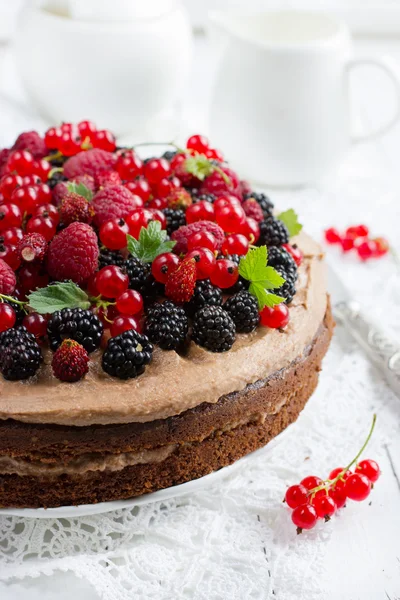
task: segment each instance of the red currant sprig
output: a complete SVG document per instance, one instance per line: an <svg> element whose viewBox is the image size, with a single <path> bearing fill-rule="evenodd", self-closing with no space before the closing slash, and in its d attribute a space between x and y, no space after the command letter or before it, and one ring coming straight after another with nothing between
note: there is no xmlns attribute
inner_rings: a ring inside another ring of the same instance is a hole
<svg viewBox="0 0 400 600"><path fill-rule="evenodd" d="M344 253L354 250L363 262L372 258L379 258L389 253L390 248L389 244L385 238L381 237L371 239L369 236L369 228L362 224L348 227L343 234L337 229L333 227L326 229L324 233L325 241L330 245L340 244Z"/></svg>
<svg viewBox="0 0 400 600"><path fill-rule="evenodd" d="M284 500L292 510L292 521L296 525L298 535L304 530L313 528L319 519L330 520L337 510L345 505L346 500L362 501L368 497L373 485L379 479L380 471L378 464L373 459L367 459L357 462L370 440L376 423L376 415L374 415L369 433L360 450L352 461L344 468L336 468L330 474L328 479L323 480L315 476L309 476L305 478L298 484L290 486L286 492ZM351 473L350 468L356 463L355 471Z"/></svg>

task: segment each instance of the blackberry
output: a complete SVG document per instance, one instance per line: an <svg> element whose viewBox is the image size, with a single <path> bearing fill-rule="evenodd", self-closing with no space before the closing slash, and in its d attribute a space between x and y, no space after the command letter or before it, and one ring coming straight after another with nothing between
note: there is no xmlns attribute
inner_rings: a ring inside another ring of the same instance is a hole
<svg viewBox="0 0 400 600"><path fill-rule="evenodd" d="M69 338L74 340L81 344L89 353L94 351L99 347L103 331L103 325L97 316L90 310L84 310L80 308L72 309L69 308L54 312L48 322L47 331L50 347L52 351L56 350L65 338Z"/></svg>
<svg viewBox="0 0 400 600"><path fill-rule="evenodd" d="M164 158L169 161L171 161L173 157L177 154L177 151L166 151L162 156L162 158Z"/></svg>
<svg viewBox="0 0 400 600"><path fill-rule="evenodd" d="M145 366L149 364L152 358L153 346L146 335L143 335L134 330L128 330L117 336L109 339L107 346L102 358L102 367L105 372L114 377L121 379L125 379L134 378L141 374L145 371Z"/></svg>
<svg viewBox="0 0 400 600"><path fill-rule="evenodd" d="M62 172L58 171L56 171L46 182L49 186L50 188L54 188L56 184L64 181L67 181L67 178L64 176Z"/></svg>
<svg viewBox="0 0 400 600"><path fill-rule="evenodd" d="M168 300L162 303L155 303L148 309L147 314L145 328L145 332L148 337L153 343L158 345L165 350L173 350L180 346L185 341L188 330L188 319L183 308L176 305L172 302Z"/></svg>
<svg viewBox="0 0 400 600"><path fill-rule="evenodd" d="M54 167L62 167L68 158L68 157L64 156L60 156L58 150L54 149L49 151L49 160L50 164Z"/></svg>
<svg viewBox="0 0 400 600"><path fill-rule="evenodd" d="M286 298L286 303L289 304L293 299L296 292L295 283L296 283L298 274L297 270L297 266L291 255L283 248L272 246L268 248L268 265L274 267L286 281L279 289L273 290L276 294Z"/></svg>
<svg viewBox="0 0 400 600"><path fill-rule="evenodd" d="M241 291L230 298L224 303L224 308L230 315L236 327L236 331L240 333L250 333L256 328L260 320L257 301L254 296L247 291Z"/></svg>
<svg viewBox="0 0 400 600"><path fill-rule="evenodd" d="M99 253L98 264L98 270L102 269L103 267L115 265L119 267L122 267L124 263L124 258L118 250L114 251L106 248L101 248Z"/></svg>
<svg viewBox="0 0 400 600"><path fill-rule="evenodd" d="M4 302L8 304L14 309L16 317L15 326L21 325L24 318L27 314L27 312L23 309L21 305L16 302L2 298L1 301Z"/></svg>
<svg viewBox="0 0 400 600"><path fill-rule="evenodd" d="M260 231L260 236L257 242L258 245L276 246L280 246L289 242L289 234L285 224L281 221L272 216L270 216L263 221L259 223Z"/></svg>
<svg viewBox="0 0 400 600"><path fill-rule="evenodd" d="M178 209L167 208L163 210L163 212L166 218L167 224L166 228L169 236L180 227L186 225L186 219L184 210Z"/></svg>
<svg viewBox="0 0 400 600"><path fill-rule="evenodd" d="M285 268L285 270L292 270L297 271L297 266L293 258L284 248L275 246L270 246L268 249L268 265L274 267L281 266Z"/></svg>
<svg viewBox="0 0 400 600"><path fill-rule="evenodd" d="M41 350L34 335L28 332L25 327L20 326L0 333L0 369L4 378L8 380L24 380L34 375L38 370L43 359Z"/></svg>
<svg viewBox="0 0 400 600"><path fill-rule="evenodd" d="M222 306L222 292L220 288L212 285L209 279L205 279L203 280L198 280L196 283L193 296L189 303L185 304L185 309L190 316L193 316L198 310L206 305L211 306Z"/></svg>
<svg viewBox="0 0 400 600"><path fill-rule="evenodd" d="M163 284L155 280L155 278L150 274L146 280L140 291L144 300L145 305L150 305L156 301L157 297L164 295L165 287Z"/></svg>
<svg viewBox="0 0 400 600"><path fill-rule="evenodd" d="M224 352L229 350L232 346L235 340L235 325L230 315L221 306L208 306L206 305L195 314L193 325L192 338L195 343L213 352Z"/></svg>
<svg viewBox="0 0 400 600"><path fill-rule="evenodd" d="M143 288L147 281L149 277L151 268L149 264L143 262L139 259L132 256L123 262L123 267L127 274L129 278L129 287L138 291L142 291Z"/></svg>
<svg viewBox="0 0 400 600"><path fill-rule="evenodd" d="M199 194L197 189L192 189L191 192L193 204L195 204L201 201L207 201L213 204L215 202L216 198L217 197L212 194Z"/></svg>
<svg viewBox="0 0 400 600"><path fill-rule="evenodd" d="M253 192L245 195L245 199L254 198L261 207L265 219L273 215L273 211L274 205L270 199L263 193Z"/></svg>
<svg viewBox="0 0 400 600"><path fill-rule="evenodd" d="M296 293L296 289L295 285L297 278L297 269L295 272L291 269L287 270L282 266L278 265L275 268L278 273L286 280L284 284L279 288L273 290L273 293L285 298L285 303L290 304L293 298Z"/></svg>

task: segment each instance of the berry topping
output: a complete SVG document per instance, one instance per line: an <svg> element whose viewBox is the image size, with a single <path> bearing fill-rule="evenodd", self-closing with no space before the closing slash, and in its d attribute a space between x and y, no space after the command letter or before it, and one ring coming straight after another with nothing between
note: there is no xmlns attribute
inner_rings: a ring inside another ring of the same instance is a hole
<svg viewBox="0 0 400 600"><path fill-rule="evenodd" d="M92 228L87 224L77 222L70 225L56 236L52 241L49 247L48 254L48 272L54 279L61 281L69 279L79 284L87 280L97 270L99 252L96 235Z"/></svg>
<svg viewBox="0 0 400 600"><path fill-rule="evenodd" d="M127 243L127 236L129 229L125 220L121 218L117 218L106 222L100 227L99 236L102 243L107 248L111 250L120 250L126 247Z"/></svg>
<svg viewBox="0 0 400 600"><path fill-rule="evenodd" d="M12 151L19 150L25 150L30 152L35 159L39 159L44 157L48 154L47 149L44 139L35 131L29 131L20 134L17 138L14 144L11 149Z"/></svg>
<svg viewBox="0 0 400 600"><path fill-rule="evenodd" d="M16 285L16 278L15 274L13 270L4 260L0 259L0 293L7 295L12 295L15 289Z"/></svg>
<svg viewBox="0 0 400 600"><path fill-rule="evenodd" d="M186 225L186 218L185 213L182 209L164 208L163 212L166 218L166 227L168 235L171 236L173 232L177 230L181 227Z"/></svg>
<svg viewBox="0 0 400 600"><path fill-rule="evenodd" d="M102 367L105 372L114 377L125 379L134 378L140 375L145 371L145 367L151 362L153 350L153 346L146 335L143 335L132 329L108 340L107 346L102 358Z"/></svg>
<svg viewBox="0 0 400 600"><path fill-rule="evenodd" d="M213 352L224 352L230 350L235 340L236 335L235 325L229 313L219 306L205 306L198 311L194 316L192 338L195 343Z"/></svg>
<svg viewBox="0 0 400 600"><path fill-rule="evenodd" d="M81 152L80 152L67 160L64 166L64 176L69 179L73 179L81 175L89 175L94 178L105 171L113 169L116 161L115 155L110 152L101 149L96 148Z"/></svg>
<svg viewBox="0 0 400 600"><path fill-rule="evenodd" d="M178 303L182 303L189 302L193 295L196 282L197 271L196 270L196 261L193 259L185 259L178 265L176 269L169 273L165 286L165 293L167 297Z"/></svg>
<svg viewBox="0 0 400 600"><path fill-rule="evenodd" d="M249 333L255 329L259 323L260 319L257 302L254 296L246 291L242 291L229 298L224 305L224 309L228 312L236 326L236 331L239 333Z"/></svg>
<svg viewBox="0 0 400 600"><path fill-rule="evenodd" d="M88 371L89 356L84 347L77 342L71 339L65 339L58 348L54 354L52 360L52 368L55 377L64 382L75 382L81 379Z"/></svg>
<svg viewBox="0 0 400 600"><path fill-rule="evenodd" d="M167 300L163 303L155 303L148 309L145 327L145 332L149 338L153 343L158 345L165 350L174 350L184 343L188 332L188 319L183 308Z"/></svg>
<svg viewBox="0 0 400 600"><path fill-rule="evenodd" d="M364 475L368 478L371 483L375 483L378 479L380 475L380 470L379 466L376 461L369 459L365 459L361 461L356 465L355 473L360 473Z"/></svg>
<svg viewBox="0 0 400 600"><path fill-rule="evenodd" d="M107 221L117 218L124 218L138 208L138 203L134 195L123 185L117 185L104 188L97 192L93 198L93 207L95 211L95 216L94 221L97 226L100 226Z"/></svg>
<svg viewBox="0 0 400 600"><path fill-rule="evenodd" d="M129 281L128 275L122 271L119 267L114 265L105 267L96 273L96 287L100 294L106 298L115 298L120 295L128 289Z"/></svg>
<svg viewBox="0 0 400 600"><path fill-rule="evenodd" d="M272 216L270 216L259 224L260 230L260 236L258 240L258 245L276 246L280 246L289 242L289 233L287 228L285 224L281 221Z"/></svg>
<svg viewBox="0 0 400 600"><path fill-rule="evenodd" d="M221 289L212 285L209 279L204 279L196 281L194 292L190 302L185 305L185 309L190 316L192 316L201 308L207 305L210 306L221 306L223 298Z"/></svg>
<svg viewBox="0 0 400 600"><path fill-rule="evenodd" d="M260 313L260 322L263 326L276 329L282 329L288 325L290 318L290 314L286 304L279 304L272 307L265 306Z"/></svg>
<svg viewBox="0 0 400 600"><path fill-rule="evenodd" d="M9 304L5 302L0 302L0 332L6 331L14 326L16 321L16 313L13 307Z"/></svg>
<svg viewBox="0 0 400 600"><path fill-rule="evenodd" d="M54 351L58 348L64 338L70 338L78 342L90 353L97 349L100 345L101 338L103 331L103 325L97 316L90 310L85 310L78 308L71 309L67 308L62 310L54 312L48 321L47 330L50 348Z"/></svg>
<svg viewBox="0 0 400 600"><path fill-rule="evenodd" d="M88 200L79 194L72 192L68 192L63 198L60 209L60 215L62 223L66 226L77 221L90 224L92 222L95 213L94 208Z"/></svg>
<svg viewBox="0 0 400 600"><path fill-rule="evenodd" d="M25 327L21 326L0 333L0 370L4 378L8 380L24 380L34 375L39 368L42 361L42 353L34 335L28 332Z"/></svg>
<svg viewBox="0 0 400 600"><path fill-rule="evenodd" d="M181 227L170 236L176 243L174 250L177 254L186 253L188 249L188 238L194 234L200 232L207 232L213 235L217 244L217 249L221 249L222 244L225 238L222 228L218 225L209 221L197 221L197 222Z"/></svg>
<svg viewBox="0 0 400 600"><path fill-rule="evenodd" d="M143 289L149 277L150 273L150 265L133 256L131 256L125 261L123 266L128 276L129 280L129 288L142 292Z"/></svg>

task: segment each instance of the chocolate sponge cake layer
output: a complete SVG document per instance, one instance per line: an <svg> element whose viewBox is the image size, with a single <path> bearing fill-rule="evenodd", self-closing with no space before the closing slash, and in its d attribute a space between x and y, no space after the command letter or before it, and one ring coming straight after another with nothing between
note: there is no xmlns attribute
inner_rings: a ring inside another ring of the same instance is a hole
<svg viewBox="0 0 400 600"><path fill-rule="evenodd" d="M177 416L151 422L83 427L29 424L7 419L0 423L0 507L51 507L93 503L133 497L196 479L230 464L247 454L265 445L295 420L317 385L321 362L328 348L334 326L329 305L325 318L311 344L305 349L303 354L288 367L239 391L223 396L214 404L204 403Z"/></svg>

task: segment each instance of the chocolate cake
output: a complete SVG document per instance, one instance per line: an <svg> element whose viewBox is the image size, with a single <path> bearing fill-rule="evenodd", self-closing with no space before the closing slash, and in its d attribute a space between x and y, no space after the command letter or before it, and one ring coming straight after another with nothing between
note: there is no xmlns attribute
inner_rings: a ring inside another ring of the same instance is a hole
<svg viewBox="0 0 400 600"><path fill-rule="evenodd" d="M78 313L71 307L45 313L43 295L5 293L0 284L0 299L8 303L10 295L26 313L46 315L47 335L37 331L40 360L33 375L23 362L27 346L36 348L32 320L22 317L27 329L17 323L0 334L0 367L3 377L0 382L0 507L52 507L93 503L133 497L196 479L221 468L268 443L296 419L318 383L318 374L332 335L333 323L326 289L324 260L319 246L303 233L290 238L289 226L272 215L272 206L267 198L241 189L230 173L230 185L243 206L250 197L258 205L249 218L259 223L260 246L270 248L270 268L283 277L277 279L275 296L266 301L281 307L280 326L273 308L264 309L250 278L246 281L242 259L227 254L223 239L212 255L214 263L224 259L230 270L226 280L210 275L211 283L197 289L206 296L202 306L193 307L199 270L191 285L192 263L181 287L178 266L191 258L181 250L176 266L167 277L175 277L173 286L156 278L147 269L144 282L134 252L130 258L125 249L100 248L100 272L110 268L130 274L129 284L144 301L144 308L130 329L113 330L124 312L109 313L103 321L101 347L97 344L98 328L91 316L123 304L118 292L105 302L103 287L99 296L87 292L91 313ZM60 283L77 286L83 294L93 285L70 277L56 277L57 263L51 240L46 260L51 264L53 285L38 287L53 298ZM187 180L178 201L190 199L190 207L201 201L213 205L221 195L205 197L192 181ZM186 208L176 209L176 192L168 208L170 236L176 220L176 231L182 231ZM118 171L108 156L105 173ZM97 178L84 159L85 176ZM77 335L85 323L86 338ZM276 262L284 251L286 264ZM19 275L23 265L16 268L16 279L24 280ZM68 267L68 257L62 263L63 274ZM181 210L183 214L171 215L171 211ZM187 243L178 235L178 244ZM228 280L235 271L235 282ZM259 208L259 220L253 219ZM296 261L290 258L291 248Z"/></svg>

